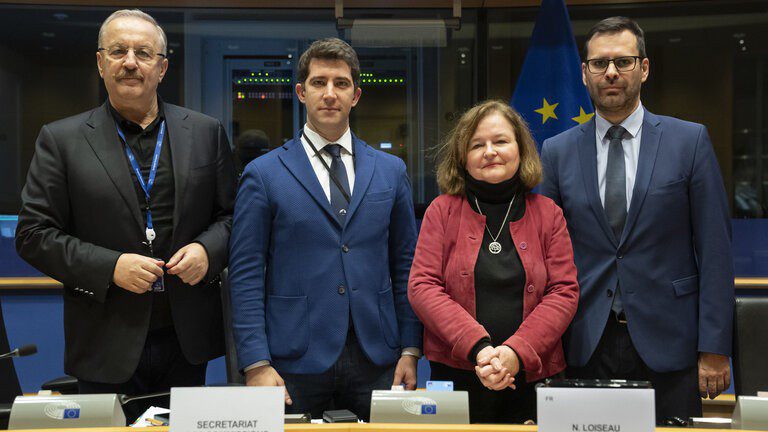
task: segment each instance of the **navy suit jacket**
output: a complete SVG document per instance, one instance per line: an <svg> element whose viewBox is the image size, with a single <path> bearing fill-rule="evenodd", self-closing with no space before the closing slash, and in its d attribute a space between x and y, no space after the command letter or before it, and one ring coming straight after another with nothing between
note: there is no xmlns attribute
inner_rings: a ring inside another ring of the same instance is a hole
<svg viewBox="0 0 768 432"><path fill-rule="evenodd" d="M410 183L403 160L372 148L353 136L355 160L355 181L344 227L337 220L297 134L293 140L248 164L243 174L236 202L230 249L230 276L233 322L240 370L260 360L269 360L279 372L311 374L322 373L332 366L342 351L349 326L353 325L359 343L366 355L378 366L390 365L397 361L404 347L421 347L422 328L407 299L407 283L417 237Z"/></svg>
<svg viewBox="0 0 768 432"><path fill-rule="evenodd" d="M641 358L654 371L663 372L679 370L696 364L698 351L730 355L734 298L734 280L731 247L731 227L726 196L719 168L706 128L702 125L653 114L645 110L637 174L623 234L617 240L609 226L599 195L596 162L595 119L545 141L541 150L545 178L540 190L562 207L572 239L581 293L579 308L565 339L568 365L585 366L598 344L610 312L613 292L619 282L630 335Z"/></svg>

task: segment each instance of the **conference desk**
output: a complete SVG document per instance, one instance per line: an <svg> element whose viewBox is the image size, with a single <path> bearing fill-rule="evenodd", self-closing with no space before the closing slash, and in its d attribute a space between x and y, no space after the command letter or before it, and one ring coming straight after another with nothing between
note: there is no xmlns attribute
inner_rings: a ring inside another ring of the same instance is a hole
<svg viewBox="0 0 768 432"><path fill-rule="evenodd" d="M310 432L404 432L416 431L437 432L537 432L537 426L515 425L434 425L412 424L343 424L285 424L285 431ZM102 428L58 429L59 431L74 432L92 432L96 430L100 432L132 432L140 429L125 427L115 427L113 428ZM712 429L685 428L656 428L656 432L712 432ZM169 427L151 427L148 431L159 432L167 432ZM26 430L26 432L37 431L46 431L41 429L35 430Z"/></svg>

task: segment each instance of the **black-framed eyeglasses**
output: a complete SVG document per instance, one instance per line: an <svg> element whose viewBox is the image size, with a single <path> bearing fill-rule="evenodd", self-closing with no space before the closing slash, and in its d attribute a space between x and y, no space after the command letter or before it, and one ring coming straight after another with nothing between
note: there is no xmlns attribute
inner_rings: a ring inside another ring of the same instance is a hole
<svg viewBox="0 0 768 432"><path fill-rule="evenodd" d="M604 73L612 62L619 72L628 72L634 70L639 60L645 59L641 56L623 56L610 59L606 58L600 58L590 59L586 61L589 72L595 74Z"/></svg>
<svg viewBox="0 0 768 432"><path fill-rule="evenodd" d="M135 57L139 62L146 63L152 63L158 57L166 58L165 54L156 52L151 48L147 47L131 48L117 45L113 47L107 48L98 47L98 51L106 51L107 57L114 61L121 61L125 59L129 51L133 51Z"/></svg>

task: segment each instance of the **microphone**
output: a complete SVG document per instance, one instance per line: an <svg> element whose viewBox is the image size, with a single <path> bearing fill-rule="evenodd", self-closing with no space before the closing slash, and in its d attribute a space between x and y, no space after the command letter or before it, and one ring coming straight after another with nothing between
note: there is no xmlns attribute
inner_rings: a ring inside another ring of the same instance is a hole
<svg viewBox="0 0 768 432"><path fill-rule="evenodd" d="M5 354L0 355L0 360L9 358L29 356L37 353L37 347L33 344L28 344L30 345L25 345L10 352Z"/></svg>
<svg viewBox="0 0 768 432"><path fill-rule="evenodd" d="M118 399L122 405L138 400L161 397L165 397L170 396L170 391L161 392L153 393L142 395L134 396L130 396L123 394L118 394Z"/></svg>

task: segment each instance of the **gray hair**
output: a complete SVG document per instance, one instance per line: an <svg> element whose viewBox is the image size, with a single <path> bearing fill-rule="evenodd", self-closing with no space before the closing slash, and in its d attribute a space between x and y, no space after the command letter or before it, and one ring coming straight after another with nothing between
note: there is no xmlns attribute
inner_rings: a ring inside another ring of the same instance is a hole
<svg viewBox="0 0 768 432"><path fill-rule="evenodd" d="M146 13L138 9L124 9L118 10L105 19L100 28L98 35L98 47L102 47L101 45L107 25L116 19L129 17L141 19L154 25L161 37L161 53L166 55L167 43L167 38L163 29L153 17Z"/></svg>

